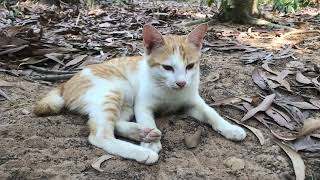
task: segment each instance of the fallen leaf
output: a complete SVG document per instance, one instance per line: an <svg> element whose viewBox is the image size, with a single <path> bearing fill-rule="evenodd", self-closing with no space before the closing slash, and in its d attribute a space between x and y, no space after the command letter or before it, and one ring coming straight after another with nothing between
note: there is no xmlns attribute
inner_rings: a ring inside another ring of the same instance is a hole
<svg viewBox="0 0 320 180"><path fill-rule="evenodd" d="M259 85L257 86L264 90L267 90L268 88L267 83L266 85L265 78L264 80L262 73L261 75L261 71L257 68L255 68L252 75L252 78L255 84Z"/></svg>
<svg viewBox="0 0 320 180"><path fill-rule="evenodd" d="M320 107L320 99L311 99L309 100L312 105L313 103L313 105L318 107L319 109Z"/></svg>
<svg viewBox="0 0 320 180"><path fill-rule="evenodd" d="M320 76L312 79L311 80L312 82L315 86L320 87L320 81L319 83L318 79Z"/></svg>
<svg viewBox="0 0 320 180"><path fill-rule="evenodd" d="M296 180L304 180L305 178L305 165L300 155L295 151L287 145L284 144L280 142L276 141L276 142L285 152L288 155L292 162L294 169L296 177Z"/></svg>
<svg viewBox="0 0 320 180"><path fill-rule="evenodd" d="M320 120L318 119L312 118L308 118L310 119L305 120L302 128L300 132L299 131L299 136L302 136L307 135L320 128Z"/></svg>
<svg viewBox="0 0 320 180"><path fill-rule="evenodd" d="M300 138L295 141L292 146L293 146L293 148L297 151L303 151L316 152L320 151L320 145L319 141L317 141L313 139L309 136L305 136L307 137Z"/></svg>
<svg viewBox="0 0 320 180"><path fill-rule="evenodd" d="M257 112L264 111L268 110L276 96L275 94L271 94L271 95L266 96L264 100L255 108L252 109L248 111L246 115L240 120L243 121L244 121L250 118L256 114Z"/></svg>
<svg viewBox="0 0 320 180"><path fill-rule="evenodd" d="M287 82L284 78L291 73L292 73L292 72L288 70L284 70L282 71L277 75L279 76L267 76L267 78L277 82L282 86L286 88L289 92L291 92L290 83L289 85L288 80Z"/></svg>
<svg viewBox="0 0 320 180"><path fill-rule="evenodd" d="M299 71L298 71L296 75L296 81L303 84L312 84L312 81L305 76Z"/></svg>
<svg viewBox="0 0 320 180"><path fill-rule="evenodd" d="M261 67L265 70L275 75L278 75L280 73L272 70L271 69L268 65L268 63L263 63Z"/></svg>
<svg viewBox="0 0 320 180"><path fill-rule="evenodd" d="M320 139L320 134L312 134L309 136Z"/></svg>
<svg viewBox="0 0 320 180"><path fill-rule="evenodd" d="M193 148L197 146L200 142L201 138L201 133L202 133L201 129L199 129L193 134L186 134L184 135L184 139L185 145L189 148Z"/></svg>
<svg viewBox="0 0 320 180"><path fill-rule="evenodd" d="M302 109L316 110L320 108L307 102L299 102L285 101L285 103L299 108Z"/></svg>
<svg viewBox="0 0 320 180"><path fill-rule="evenodd" d="M66 65L58 58L61 57L62 54L58 53L48 53L50 54L45 54L44 56L62 65Z"/></svg>
<svg viewBox="0 0 320 180"><path fill-rule="evenodd" d="M103 172L103 169L101 169L101 164L105 161L110 159L114 157L114 156L106 154L102 156L95 160L91 165L93 168L100 172Z"/></svg>
<svg viewBox="0 0 320 180"><path fill-rule="evenodd" d="M72 66L77 64L83 61L88 55L80 55L76 57L72 60L68 62L65 66L66 67Z"/></svg>
<svg viewBox="0 0 320 180"><path fill-rule="evenodd" d="M280 135L276 133L272 130L270 128L270 131L276 138L287 141L291 141L296 139L298 137L294 136L286 136Z"/></svg>
<svg viewBox="0 0 320 180"><path fill-rule="evenodd" d="M295 129L294 128L292 124L290 124L291 119L290 118L289 116L288 116L284 113L279 110L276 109L272 107L269 108L269 109L264 112L270 117L279 125L287 128L291 130Z"/></svg>

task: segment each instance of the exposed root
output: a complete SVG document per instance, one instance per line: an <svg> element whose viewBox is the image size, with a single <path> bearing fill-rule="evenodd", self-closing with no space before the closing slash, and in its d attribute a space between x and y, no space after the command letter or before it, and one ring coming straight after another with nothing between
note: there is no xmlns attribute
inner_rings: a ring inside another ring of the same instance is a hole
<svg viewBox="0 0 320 180"><path fill-rule="evenodd" d="M192 21L188 22L184 22L176 25L176 26L181 27L187 27L196 25L208 22L212 19L208 18L204 18L206 19L199 19Z"/></svg>
<svg viewBox="0 0 320 180"><path fill-rule="evenodd" d="M289 30L297 30L294 28L290 27L277 24L275 24L266 20L262 19L252 18L251 17L248 21L249 24L254 25L263 26L267 26L269 28L279 28L279 29L281 28Z"/></svg>

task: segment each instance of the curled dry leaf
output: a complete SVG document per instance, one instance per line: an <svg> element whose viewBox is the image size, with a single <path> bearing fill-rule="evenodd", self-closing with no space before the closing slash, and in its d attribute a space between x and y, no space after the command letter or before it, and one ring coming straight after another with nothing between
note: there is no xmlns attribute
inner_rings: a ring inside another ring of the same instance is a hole
<svg viewBox="0 0 320 180"><path fill-rule="evenodd" d="M296 180L304 180L305 178L305 165L300 155L295 151L287 145L284 144L280 142L276 141L276 142L285 152L288 155L292 162L294 169L295 174L296 176Z"/></svg>
<svg viewBox="0 0 320 180"><path fill-rule="evenodd" d="M302 84L312 84L312 81L305 76L299 71L298 71L296 75L296 81Z"/></svg>
<svg viewBox="0 0 320 180"><path fill-rule="evenodd" d="M263 65L262 63L262 68L270 73L275 74L273 75L278 75L279 73L280 72L273 71L268 65L268 63L264 63Z"/></svg>
<svg viewBox="0 0 320 180"><path fill-rule="evenodd" d="M114 157L114 156L106 154L102 156L95 160L91 165L93 168L100 172L104 172L103 171L101 168L101 164L105 161L110 159Z"/></svg>
<svg viewBox="0 0 320 180"><path fill-rule="evenodd" d="M193 134L185 134L184 139L184 141L186 145L188 148L192 148L197 147L197 146L200 142L201 138L201 133L202 133L201 129L199 129Z"/></svg>
<svg viewBox="0 0 320 180"><path fill-rule="evenodd" d="M275 94L271 94L271 95L266 96L264 100L256 107L248 111L246 115L240 120L243 121L244 121L254 116L257 112L264 111L268 110L270 107L276 96Z"/></svg>

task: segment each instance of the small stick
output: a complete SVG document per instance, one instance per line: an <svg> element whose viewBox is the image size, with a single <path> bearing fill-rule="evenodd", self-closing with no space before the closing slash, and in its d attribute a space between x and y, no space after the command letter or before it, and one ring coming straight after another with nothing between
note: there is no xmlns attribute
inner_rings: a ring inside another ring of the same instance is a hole
<svg viewBox="0 0 320 180"><path fill-rule="evenodd" d="M28 65L27 67L37 72L42 73L57 74L73 74L79 72L77 71L71 71L55 70L51 70L44 68L31 65Z"/></svg>
<svg viewBox="0 0 320 180"><path fill-rule="evenodd" d="M72 74L64 74L60 75L47 75L32 77L33 80L39 80L52 81L65 80L69 79L74 75Z"/></svg>

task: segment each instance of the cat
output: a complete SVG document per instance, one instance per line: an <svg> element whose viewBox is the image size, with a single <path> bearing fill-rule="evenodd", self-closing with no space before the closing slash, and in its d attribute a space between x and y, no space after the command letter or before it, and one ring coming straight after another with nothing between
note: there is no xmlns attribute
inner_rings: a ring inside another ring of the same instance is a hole
<svg viewBox="0 0 320 180"><path fill-rule="evenodd" d="M246 137L246 133L241 127L231 124L225 120L212 108L206 104L199 94L200 58L203 39L208 28L207 24L201 24L186 36L169 35L163 36L152 25L146 24L143 28L143 43L145 51L143 56L113 58L101 64L89 65L76 74L69 80L51 91L34 106L34 113L39 116L59 114L63 108L89 116L88 124L90 129L89 142L111 154L134 160L146 164L154 164L159 158L158 154L161 149L161 131L155 126L154 113L161 111L168 111L173 112L183 107L186 109L186 114L210 125L215 130L228 139L238 141L242 140ZM142 143L139 145L115 138L115 134ZM136 122L128 121L135 115Z"/></svg>

